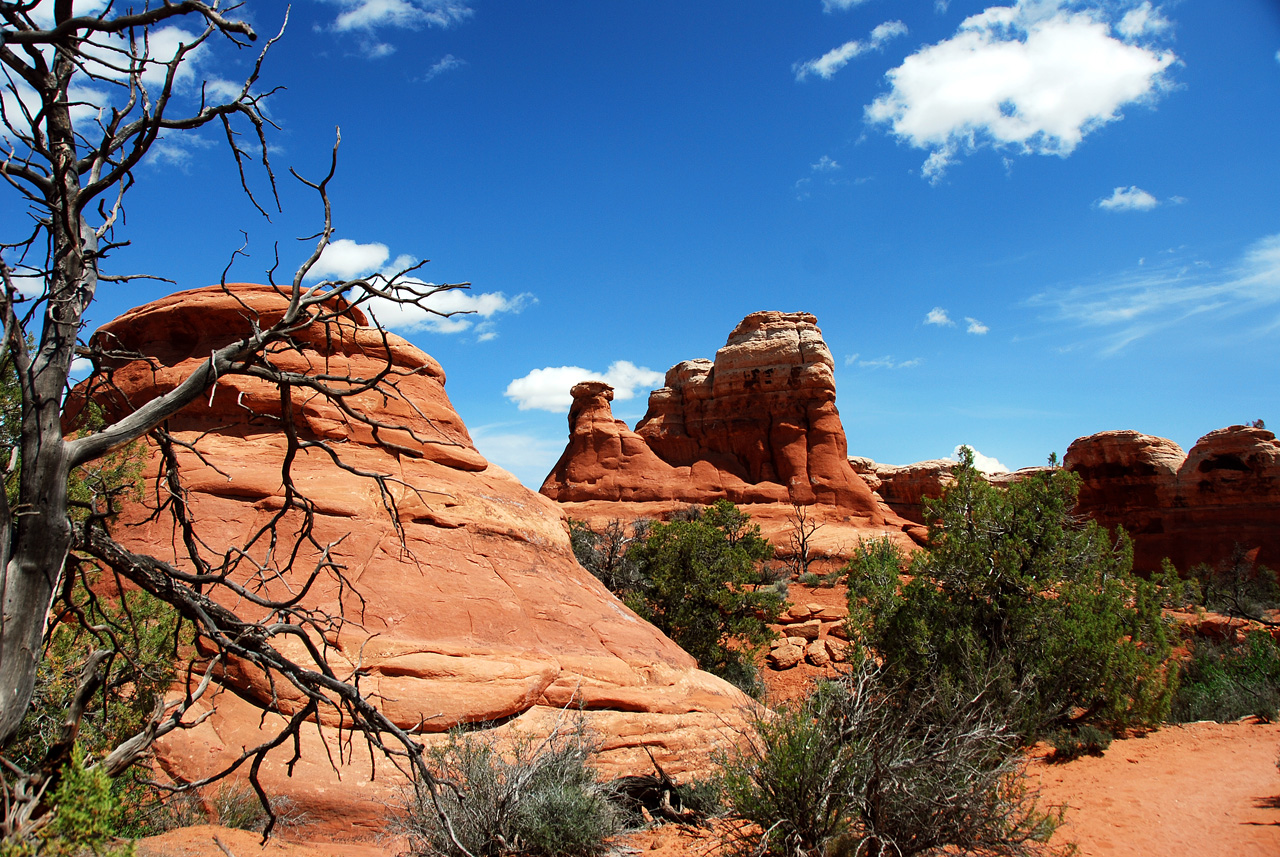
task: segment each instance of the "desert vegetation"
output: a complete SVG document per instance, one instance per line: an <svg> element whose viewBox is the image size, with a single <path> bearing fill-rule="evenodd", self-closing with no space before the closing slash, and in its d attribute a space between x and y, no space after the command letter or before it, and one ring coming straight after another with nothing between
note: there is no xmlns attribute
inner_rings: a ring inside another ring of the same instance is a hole
<svg viewBox="0 0 1280 857"><path fill-rule="evenodd" d="M613 520L598 534L579 521L571 524L572 541L578 561L599 578L632 609L652 623L695 658L702 669L725 678L754 696L763 692L754 662L761 648L774 636L768 627L785 605L784 593L769 562L774 550L748 515L724 500L706 507L690 507L670 522L643 522L632 527L629 536L623 523Z"/></svg>
<svg viewBox="0 0 1280 857"><path fill-rule="evenodd" d="M1133 576L1129 543L1122 531L1113 536L1097 525L1072 516L1078 483L1074 474L1056 468L1001 489L990 486L974 468L968 453L954 471L955 481L938 500L927 503L930 546L908 562L889 544L862 546L849 564L850 633L862 647L882 659L890 679L910 688L935 679L974 695L979 691L1000 697L1016 732L1024 742L1086 725L1111 729L1157 725L1166 717L1172 694L1166 661L1171 649L1169 623L1162 617L1159 584Z"/></svg>
<svg viewBox="0 0 1280 857"><path fill-rule="evenodd" d="M506 746L498 746L484 735L462 731L451 732L447 743L429 752L429 763L437 779L447 787L438 798L424 786L412 787L397 818L399 831L408 837L412 854L427 857L497 857L504 854L527 854L536 857L591 857L607 850L607 838L624 827L623 812L610 790L587 764L595 748L594 739L570 715L541 740L525 735ZM445 811L441 814L435 801L443 801Z"/></svg>
<svg viewBox="0 0 1280 857"><path fill-rule="evenodd" d="M1061 814L1042 809L1020 780L1019 738L1001 697L992 686L963 688L943 680L898 685L868 655L839 679L819 683L807 697L757 721L755 734L725 760L724 790L729 807L741 823L731 829L741 853L785 855L905 855L951 853L1026 855L1052 852L1046 844Z"/></svg>

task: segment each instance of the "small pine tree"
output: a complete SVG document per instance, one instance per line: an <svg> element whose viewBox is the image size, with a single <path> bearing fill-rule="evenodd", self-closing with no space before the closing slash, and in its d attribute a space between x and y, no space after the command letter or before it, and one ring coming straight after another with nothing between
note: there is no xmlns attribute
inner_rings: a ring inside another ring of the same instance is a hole
<svg viewBox="0 0 1280 857"><path fill-rule="evenodd" d="M772 546L760 534L759 526L750 523L750 517L725 500L686 516L685 520L654 524L643 541L633 546L628 554L641 570L640 583L625 602L698 660L699 666L750 691L758 689L752 665L753 654L774 636L767 625L777 617L785 602L776 588L768 587L769 573L765 563L772 557Z"/></svg>
<svg viewBox="0 0 1280 857"><path fill-rule="evenodd" d="M940 499L926 502L930 549L917 554L910 565L911 582L903 585L897 575L898 560L873 551L856 556L850 565L850 596L855 635L883 659L894 681L912 685L936 676L957 687L971 686L977 677L1002 676L990 692L1001 692L1017 712L1019 733L1028 740L1058 728L1090 721L1115 727L1160 722L1168 710L1170 691L1164 664L1171 647L1156 585L1132 576L1132 546L1122 530L1113 539L1101 526L1072 517L1079 483L1074 473L1058 468L1023 479L1002 490L991 486L973 466L972 454L966 449L954 471L955 479Z"/></svg>

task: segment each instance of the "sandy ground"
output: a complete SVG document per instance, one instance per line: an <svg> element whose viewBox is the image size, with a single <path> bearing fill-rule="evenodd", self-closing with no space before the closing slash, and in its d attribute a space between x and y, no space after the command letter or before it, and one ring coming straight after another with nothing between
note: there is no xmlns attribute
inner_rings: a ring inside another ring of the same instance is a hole
<svg viewBox="0 0 1280 857"><path fill-rule="evenodd" d="M1234 857L1275 857L1280 854L1280 772L1275 764L1280 751L1280 725L1245 721L1231 724L1203 723L1166 727L1146 737L1115 741L1101 757L1087 757L1065 764L1048 764L1042 756L1032 761L1027 774L1040 787L1045 804L1066 804L1067 816L1054 841L1075 841L1082 857L1187 857L1222 854Z"/></svg>

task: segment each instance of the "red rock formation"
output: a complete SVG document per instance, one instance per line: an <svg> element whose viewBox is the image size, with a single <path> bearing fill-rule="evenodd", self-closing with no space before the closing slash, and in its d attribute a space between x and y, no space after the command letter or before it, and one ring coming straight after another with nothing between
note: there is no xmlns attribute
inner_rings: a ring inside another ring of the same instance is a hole
<svg viewBox="0 0 1280 857"><path fill-rule="evenodd" d="M1136 568L1146 571L1158 569L1162 558L1169 557L1182 572L1201 562L1216 563L1228 558L1237 543L1256 552L1257 561L1275 568L1280 562L1280 445L1272 432L1257 428L1234 426L1207 433L1186 455L1174 442L1129 431L1104 432L1076 440L1068 449L1063 464L1083 477L1078 509L1108 527L1123 525L1134 538Z"/></svg>
<svg viewBox="0 0 1280 857"><path fill-rule="evenodd" d="M747 316L734 330L712 364L705 360L680 363L667 373L666 386L651 393L648 413L635 430L662 459L677 467L705 462L750 484L782 485L790 502L838 506L875 520L880 514L869 492L848 466L846 437L835 405L834 362L812 315L801 313L759 312Z"/></svg>
<svg viewBox="0 0 1280 857"><path fill-rule="evenodd" d="M954 479L951 472L956 465L955 461L947 459L929 460L902 466L881 464L866 458L850 458L851 466L884 503L896 514L919 525L925 523L923 501L927 498L938 498Z"/></svg>
<svg viewBox="0 0 1280 857"><path fill-rule="evenodd" d="M835 405L834 362L812 315L802 313L756 312L743 319L713 360L682 361L667 372L665 386L651 393L647 413L633 432L611 415L612 388L595 381L574 386L568 446L542 486L542 494L569 505L570 514L590 520L660 516L681 505L710 503L722 498L744 505L771 536L785 531L790 504L819 505L818 517L831 528L822 537L851 546L859 536L901 531L905 522L884 508L848 463L846 437Z"/></svg>
<svg viewBox="0 0 1280 857"><path fill-rule="evenodd" d="M901 466L882 464L865 457L850 457L850 465L889 510L907 520L920 525L926 524L924 509L924 500L939 497L954 480L952 471L958 462L950 459L929 460ZM981 475L985 480L994 486L1002 488L1036 473L1044 471L1045 467L1028 467L1015 471ZM926 531L920 527L908 530L923 544Z"/></svg>
<svg viewBox="0 0 1280 857"><path fill-rule="evenodd" d="M580 706L603 743L601 766L609 773L652 771L645 746L673 773L698 767L739 717L746 698L721 680L699 671L690 657L615 599L572 558L563 511L478 454L444 391L445 375L436 362L404 340L368 329L358 309L314 333L302 352L279 350L270 359L292 370L370 377L389 363L393 372L384 391L356 395L352 407L404 428L373 438L369 428L296 386L290 404L301 417L303 437L333 440L345 461L361 470L389 474L400 535L374 482L338 468L322 451L303 451L293 466L294 483L316 504L315 540L328 545L363 604L331 585L313 588L314 606L345 611L345 622L332 641L331 667L343 678L360 669L360 687L400 726L434 734L466 721L509 721L496 732L548 730L566 705ZM211 555L239 544L281 507L284 444L274 417L282 411L279 392L265 382L239 376L220 378L213 393L177 415L169 425L176 437L200 451L179 450L192 508ZM149 355L116 368L114 392L98 391L112 420L184 378L212 349L243 335L255 314L268 321L283 308L283 297L264 286L188 291L133 311L103 328L97 340ZM352 824L379 831L398 780L385 763L374 779L369 755L340 745L336 730L321 728L303 731L303 761L289 779L286 746L262 770L269 789L290 796L318 822L337 832ZM187 733L175 733L159 748L159 766L179 780L201 777L255 743L281 719L268 710L273 688L233 665L211 717ZM128 516L118 535L128 547L181 564L185 555L180 536L164 517L146 522L142 509ZM304 550L296 568L309 568L315 552ZM329 758L343 759L341 781L330 768ZM286 711L297 702L284 695L279 706Z"/></svg>

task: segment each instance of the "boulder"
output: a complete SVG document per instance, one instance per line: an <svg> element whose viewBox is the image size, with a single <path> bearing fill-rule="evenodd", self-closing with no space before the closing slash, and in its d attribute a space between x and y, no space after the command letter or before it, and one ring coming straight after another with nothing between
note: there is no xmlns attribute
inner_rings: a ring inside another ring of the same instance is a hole
<svg viewBox="0 0 1280 857"><path fill-rule="evenodd" d="M698 670L692 658L618 601L573 559L564 511L482 457L449 401L441 366L406 341L371 329L359 309L349 308L323 329L304 331L299 350L273 350L273 363L301 373L370 377L390 367L389 384L348 398L350 409L398 428L373 430L368 424L295 386L287 403L298 417L299 439L324 442L357 472L387 474L385 486L336 465L324 449L301 449L292 466L294 486L314 502L313 542L302 542L298 560L263 585L269 594L298 590L325 545L329 561L343 569L344 584L325 577L305 592L306 606L344 617L327 650L330 666L341 678L360 674L360 687L393 721L431 743L452 726L478 723L496 736L546 733L571 707L602 740L599 765L607 776L652 773L649 751L673 775L705 769L713 748L732 737L750 700L722 680ZM190 505L210 557L244 543L282 507L285 439L280 430L281 398L275 386L247 376L223 376L213 390L170 419ZM245 335L254 319L266 325L284 309L285 297L273 287L239 285L183 292L132 311L97 332L96 342L145 357L119 360L77 392L67 407L72 416L87 392L102 404L109 423L182 380L214 349ZM291 745L272 752L261 772L268 792L290 796L315 823L336 836L379 832L402 779L391 764L373 768L373 754L352 750L351 737L325 712L316 728L302 730L302 761L290 768ZM206 776L264 738L299 702L232 662L219 690L198 704L199 726L170 734L158 746L157 765L170 777L183 782ZM153 516L152 491L123 515L115 533L128 548L189 568L183 540L165 511ZM153 450L145 474L154 481L159 457Z"/></svg>
<svg viewBox="0 0 1280 857"><path fill-rule="evenodd" d="M831 658L824 640L814 640L805 648L805 660L810 664L817 667L827 667L831 662Z"/></svg>
<svg viewBox="0 0 1280 857"><path fill-rule="evenodd" d="M822 640L827 649L828 655L831 661L837 663L842 663L848 660L848 656L849 644L842 639L838 639L833 636L829 636Z"/></svg>
<svg viewBox="0 0 1280 857"><path fill-rule="evenodd" d="M795 645L789 641L782 645L771 649L766 658L766 662L771 669L778 670L786 670L794 667L804 660L806 651L804 647Z"/></svg>
<svg viewBox="0 0 1280 857"><path fill-rule="evenodd" d="M788 634L794 637L798 637L808 641L816 640L819 636L822 625L821 620L814 619L789 626L787 630Z"/></svg>

